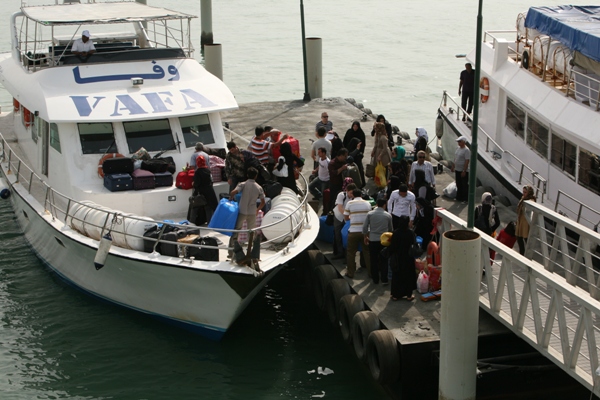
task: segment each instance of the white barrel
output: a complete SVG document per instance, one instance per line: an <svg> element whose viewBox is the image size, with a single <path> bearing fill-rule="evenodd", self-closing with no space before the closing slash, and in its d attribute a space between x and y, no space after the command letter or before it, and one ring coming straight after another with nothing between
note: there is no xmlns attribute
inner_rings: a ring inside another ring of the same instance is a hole
<svg viewBox="0 0 600 400"><path fill-rule="evenodd" d="M122 239L117 246L129 249L140 251L144 251L144 244L143 235L148 229L157 224L151 219L146 217L136 218L136 219L124 217L122 226L125 228L121 231L125 234L120 235Z"/></svg>
<svg viewBox="0 0 600 400"><path fill-rule="evenodd" d="M297 198L297 194L291 189L286 187L283 187L281 191L281 194L285 194L293 196Z"/></svg>
<svg viewBox="0 0 600 400"><path fill-rule="evenodd" d="M301 203L299 201L294 195L293 197L288 195L283 194L279 194L281 195L277 196L271 200L271 208L273 208L282 203L291 204L293 204L297 206Z"/></svg>
<svg viewBox="0 0 600 400"><path fill-rule="evenodd" d="M292 235L294 235L298 232L303 216L302 208L297 210L299 203L297 204L291 201L284 201L282 200L272 206L271 210L263 217L261 226L266 226L276 222L281 222L271 227L262 228L263 235L269 240L271 240L287 233L287 236L283 236L273 242L275 243L280 243L285 241L291 239L290 233L292 230L292 223L294 228ZM291 214L291 222L289 217Z"/></svg>

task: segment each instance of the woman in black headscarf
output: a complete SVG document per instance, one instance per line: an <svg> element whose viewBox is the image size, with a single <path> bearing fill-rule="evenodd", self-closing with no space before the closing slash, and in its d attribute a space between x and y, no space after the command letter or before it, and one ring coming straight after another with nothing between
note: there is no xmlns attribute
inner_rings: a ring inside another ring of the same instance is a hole
<svg viewBox="0 0 600 400"><path fill-rule="evenodd" d="M334 137L331 141L332 147L331 152L332 158L331 156L332 160L338 153L341 148L345 148L342 141L337 134L338 133L333 132Z"/></svg>
<svg viewBox="0 0 600 400"><path fill-rule="evenodd" d="M364 145L366 142L366 138L365 134L360 125L360 121L353 121L351 128L347 130L343 140L343 146L349 149L349 144L352 139L356 138Z"/></svg>
<svg viewBox="0 0 600 400"><path fill-rule="evenodd" d="M278 182L280 182L282 186L294 190L298 195L299 191L297 187L294 171L295 167L301 168L305 163L293 153L290 143L285 142L280 145L280 151L281 155L284 159L279 159L275 167L279 172L283 168L284 162L287 167L288 173L286 177L277 177Z"/></svg>
<svg viewBox="0 0 600 400"><path fill-rule="evenodd" d="M399 218L398 227L393 233L391 240L391 244L388 249L391 257L390 262L392 271L391 294L391 299L395 301L401 298L411 301L414 300L413 292L416 288L416 284L417 278L415 270L415 259L409 253L410 246L415 242L415 234L409 228L409 222L410 220L408 216L403 216Z"/></svg>
<svg viewBox="0 0 600 400"><path fill-rule="evenodd" d="M389 180L388 181L387 189L386 194L386 200L389 200L390 197L392 192L399 189L400 185L402 182L399 177L395 175L391 175Z"/></svg>
<svg viewBox="0 0 600 400"><path fill-rule="evenodd" d="M349 141L348 145L344 144L344 145L348 150L348 156L352 157L359 171L363 185L366 181L364 173L363 160L364 155L363 150L364 142L361 142L358 138L354 137Z"/></svg>
<svg viewBox="0 0 600 400"><path fill-rule="evenodd" d="M213 186L211 173L206 164L204 157L198 157L196 160L196 164L197 168L194 175L193 182L193 189L194 187L193 195L203 195L207 203L202 209L195 210L198 214L190 214L193 216L191 222L197 225L201 225L206 222L210 221L214 212L217 208L218 202Z"/></svg>

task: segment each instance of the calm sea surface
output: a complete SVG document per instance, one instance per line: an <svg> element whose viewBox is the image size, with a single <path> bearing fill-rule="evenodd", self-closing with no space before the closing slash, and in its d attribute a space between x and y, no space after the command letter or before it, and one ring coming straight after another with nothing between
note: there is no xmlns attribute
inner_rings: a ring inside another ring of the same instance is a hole
<svg viewBox="0 0 600 400"><path fill-rule="evenodd" d="M292 271L284 271L260 294L219 344L215 343L126 310L98 302L62 283L32 254L14 220L8 202L0 202L0 399L307 399L321 397L332 399L386 399L370 378L367 370L341 341L340 335L304 296ZM477 1L409 1L305 0L306 35L323 38L323 96L353 98L377 113L383 113L391 123L410 133L419 125L431 131L444 88L455 96L464 60L453 57L474 48ZM224 79L240 103L274 100L302 99L304 93L299 4L298 0L213 1L213 26L215 42L223 45ZM486 1L484 12L484 29L513 29L517 13L533 5L561 4L555 1L529 3L523 0ZM147 0L151 4L199 15L199 0ZM2 0L5 11L0 24L3 40L8 39L7 14L18 10L20 0ZM333 121L337 131L345 132L352 121ZM329 376L314 372L320 366L335 371ZM0 104L10 104L10 95L0 93ZM29 4L48 4L54 0L31 0ZM199 47L199 18L194 28ZM9 42L2 42L0 50L9 50Z"/></svg>

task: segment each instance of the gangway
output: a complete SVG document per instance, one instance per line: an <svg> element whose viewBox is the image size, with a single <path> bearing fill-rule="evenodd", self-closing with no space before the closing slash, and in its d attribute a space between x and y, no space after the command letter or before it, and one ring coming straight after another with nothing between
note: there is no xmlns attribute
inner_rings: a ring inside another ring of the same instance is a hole
<svg viewBox="0 0 600 400"><path fill-rule="evenodd" d="M499 321L595 394L600 397L600 371L598 363L598 341L600 337L600 308L599 275L593 266L597 247L600 243L600 234L536 203L527 201L526 212L530 217L530 230L525 257L480 231L482 247L482 277L480 293L480 307ZM438 209L438 214L442 219L441 232L453 229L466 229L467 223L447 210ZM495 260L490 258L491 251L495 251Z"/></svg>

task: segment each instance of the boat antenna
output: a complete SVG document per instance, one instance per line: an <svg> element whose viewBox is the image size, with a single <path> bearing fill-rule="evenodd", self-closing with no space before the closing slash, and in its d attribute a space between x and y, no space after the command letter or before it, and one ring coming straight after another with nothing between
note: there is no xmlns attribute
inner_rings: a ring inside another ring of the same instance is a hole
<svg viewBox="0 0 600 400"><path fill-rule="evenodd" d="M112 142L113 143L111 143L103 154L103 156L109 153L111 148L116 144L116 140L114 137Z"/></svg>

